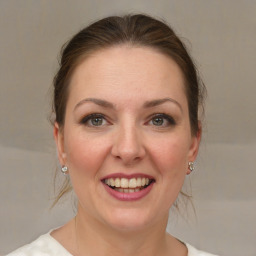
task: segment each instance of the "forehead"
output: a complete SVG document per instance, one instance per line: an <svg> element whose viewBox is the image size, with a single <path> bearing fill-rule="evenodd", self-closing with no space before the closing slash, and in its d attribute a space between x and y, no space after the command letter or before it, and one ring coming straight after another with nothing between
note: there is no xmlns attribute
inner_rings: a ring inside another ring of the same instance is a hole
<svg viewBox="0 0 256 256"><path fill-rule="evenodd" d="M141 96L146 97L153 98L170 96L178 98L185 95L183 75L179 67L170 57L163 54L154 49L147 47L138 47L123 45L109 48L97 51L82 61L73 72L70 84L70 97L75 97L77 101L82 97L119 97L132 97L132 98Z"/></svg>

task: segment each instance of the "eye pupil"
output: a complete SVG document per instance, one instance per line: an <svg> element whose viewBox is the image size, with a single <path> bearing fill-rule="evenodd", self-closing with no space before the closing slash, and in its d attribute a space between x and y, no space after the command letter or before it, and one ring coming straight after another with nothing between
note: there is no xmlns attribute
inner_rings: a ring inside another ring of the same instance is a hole
<svg viewBox="0 0 256 256"><path fill-rule="evenodd" d="M102 125L103 121L104 120L100 117L96 117L91 120L92 125L97 126L98 126Z"/></svg>
<svg viewBox="0 0 256 256"><path fill-rule="evenodd" d="M158 126L162 125L164 121L163 122L163 118L159 117L157 117L152 120L152 121L154 125Z"/></svg>

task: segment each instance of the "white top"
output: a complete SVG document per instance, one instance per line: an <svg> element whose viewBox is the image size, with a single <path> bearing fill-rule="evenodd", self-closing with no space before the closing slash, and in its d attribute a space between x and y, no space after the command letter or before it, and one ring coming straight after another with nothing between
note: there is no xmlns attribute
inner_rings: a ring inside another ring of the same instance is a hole
<svg viewBox="0 0 256 256"><path fill-rule="evenodd" d="M37 239L31 243L24 246L18 249L7 255L5 256L74 256L68 252L58 241L53 238L50 234L50 230L48 233L41 236ZM210 254L196 249L192 246L188 244L186 244L188 251L188 256L215 256L217 255Z"/></svg>

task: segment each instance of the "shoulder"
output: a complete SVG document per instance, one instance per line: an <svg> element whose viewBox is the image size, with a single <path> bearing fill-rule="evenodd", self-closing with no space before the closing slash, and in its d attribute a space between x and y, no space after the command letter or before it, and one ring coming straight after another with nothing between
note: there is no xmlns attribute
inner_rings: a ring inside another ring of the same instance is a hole
<svg viewBox="0 0 256 256"><path fill-rule="evenodd" d="M66 256L72 256L67 250L52 237L51 238L50 232L48 233L43 235L31 243L24 246L6 255L7 256L55 256L59 255Z"/></svg>
<svg viewBox="0 0 256 256"><path fill-rule="evenodd" d="M186 244L188 251L188 256L216 256L218 255L208 253L203 251L198 250L194 247L188 244Z"/></svg>

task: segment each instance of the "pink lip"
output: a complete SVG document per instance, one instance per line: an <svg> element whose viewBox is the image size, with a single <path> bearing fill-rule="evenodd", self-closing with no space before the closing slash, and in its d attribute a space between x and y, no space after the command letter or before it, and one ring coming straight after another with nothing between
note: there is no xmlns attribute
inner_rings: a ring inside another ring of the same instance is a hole
<svg viewBox="0 0 256 256"><path fill-rule="evenodd" d="M145 188L137 192L129 193L123 193L115 190L111 188L107 185L105 183L101 183L105 186L104 187L109 194L115 198L122 201L133 201L138 200L146 196L151 190L154 184L154 182L153 182Z"/></svg>
<svg viewBox="0 0 256 256"><path fill-rule="evenodd" d="M131 174L127 175L129 174L119 173L113 173L115 174L111 174L106 176L101 179L102 180L108 179L111 178L128 178L126 179L136 178L143 177L151 179L151 180L155 178L151 176L146 174L140 173Z"/></svg>

